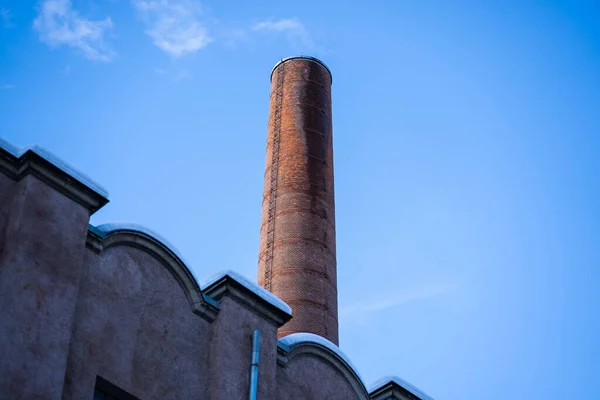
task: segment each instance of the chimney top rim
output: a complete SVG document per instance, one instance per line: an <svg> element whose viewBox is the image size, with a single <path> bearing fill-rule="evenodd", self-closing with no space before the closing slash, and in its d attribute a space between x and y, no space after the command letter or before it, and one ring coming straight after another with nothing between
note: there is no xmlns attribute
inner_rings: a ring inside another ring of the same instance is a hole
<svg viewBox="0 0 600 400"><path fill-rule="evenodd" d="M288 61L299 59L301 59L313 62L318 64L325 68L326 70L329 74L331 82L332 82L332 75L331 71L327 65L322 61L314 57L310 56L301 55L299 56L293 56L284 58L279 61L273 68L270 77L270 81L272 81L272 77L274 72L279 66Z"/></svg>

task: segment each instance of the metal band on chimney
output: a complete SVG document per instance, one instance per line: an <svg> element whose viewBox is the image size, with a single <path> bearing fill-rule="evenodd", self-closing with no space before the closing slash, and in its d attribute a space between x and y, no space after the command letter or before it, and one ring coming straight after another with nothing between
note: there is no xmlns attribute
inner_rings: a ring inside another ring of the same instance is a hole
<svg viewBox="0 0 600 400"><path fill-rule="evenodd" d="M330 84L332 84L332 74L330 70L326 64L320 60L316 58L310 56L306 56L300 55L302 56L294 56L285 58L279 61L273 68L271 72L270 81L272 81L273 74L276 69L282 64L288 61L293 60L300 59L310 61L318 64L325 68L328 71L330 79Z"/></svg>

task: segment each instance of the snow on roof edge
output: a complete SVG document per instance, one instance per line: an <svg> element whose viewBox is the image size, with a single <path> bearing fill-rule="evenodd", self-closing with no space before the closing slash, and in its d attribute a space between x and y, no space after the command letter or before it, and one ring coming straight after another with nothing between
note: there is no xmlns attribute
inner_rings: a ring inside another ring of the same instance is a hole
<svg viewBox="0 0 600 400"><path fill-rule="evenodd" d="M186 267L200 288L200 282L187 262L178 249L167 240L165 238L144 226L133 222L115 222L113 223L107 223L96 226L90 224L89 226L93 232L97 231L101 232L104 237L112 232L121 231L135 231L146 235L154 239L162 244L170 250Z"/></svg>
<svg viewBox="0 0 600 400"><path fill-rule="evenodd" d="M9 153L18 158L23 153L20 148L17 147L5 140L1 138L0 139L0 147Z"/></svg>
<svg viewBox="0 0 600 400"><path fill-rule="evenodd" d="M405 389L422 400L435 400L424 392L408 382L401 378L397 376L389 376L385 376L372 383L368 388L368 392L371 393L385 385L391 382L393 382Z"/></svg>
<svg viewBox="0 0 600 400"><path fill-rule="evenodd" d="M202 284L185 259L181 254L178 249L163 237L151 230L139 224L131 222L118 222L114 223L107 223L96 226L89 224L89 229L104 236L117 231L133 231L142 233L156 240L161 243L171 251L186 267L200 288L202 293L208 287L225 276L228 276L275 307L288 314L292 315L291 307L273 294L237 272L231 270L218 272Z"/></svg>
<svg viewBox="0 0 600 400"><path fill-rule="evenodd" d="M54 154L43 148L35 145L28 146L19 148L0 138L0 147L12 155L16 158L19 158L28 151L32 151L68 175L74 178L81 183L107 199L109 196L109 192L90 178L73 167Z"/></svg>
<svg viewBox="0 0 600 400"><path fill-rule="evenodd" d="M353 372L357 375L364 387L365 385L364 381L358 370L353 364L345 353L337 346L326 338L316 334L305 332L300 332L298 333L294 333L279 339L278 344L287 350L304 343L311 343L320 345L326 348L335 354L347 364Z"/></svg>
<svg viewBox="0 0 600 400"><path fill-rule="evenodd" d="M218 272L206 280L204 282L201 286L203 291L216 282L226 276L228 276L254 293L264 300L287 314L292 315L292 310L290 306L272 293L237 272L230 270L224 270Z"/></svg>

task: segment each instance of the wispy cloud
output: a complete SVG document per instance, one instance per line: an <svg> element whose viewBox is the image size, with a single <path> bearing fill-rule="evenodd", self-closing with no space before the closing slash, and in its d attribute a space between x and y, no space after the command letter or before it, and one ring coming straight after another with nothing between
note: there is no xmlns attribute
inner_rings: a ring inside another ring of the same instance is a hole
<svg viewBox="0 0 600 400"><path fill-rule="evenodd" d="M233 49L237 48L239 43L243 43L248 45L250 41L250 38L246 29L235 28L235 29L226 30L221 33L221 38L225 46L229 48Z"/></svg>
<svg viewBox="0 0 600 400"><path fill-rule="evenodd" d="M14 26L13 22L12 21L12 14L10 10L5 8L0 8L0 24L2 27L9 28Z"/></svg>
<svg viewBox="0 0 600 400"><path fill-rule="evenodd" d="M175 57L179 57L187 54L194 53L205 47L213 41L201 19L203 12L199 3L192 0L132 0L132 4L138 11L147 27L146 33L152 38L155 45L165 52Z"/></svg>
<svg viewBox="0 0 600 400"><path fill-rule="evenodd" d="M252 27L252 31L259 32L258 31L280 33L285 34L290 45L290 46L298 49L312 51L315 47L313 41L309 32L298 18L288 18L274 21L270 20L261 22Z"/></svg>
<svg viewBox="0 0 600 400"><path fill-rule="evenodd" d="M193 79L193 75L188 71L184 69L166 69L156 67L158 68L154 68L154 73L171 81L176 82L184 81Z"/></svg>
<svg viewBox="0 0 600 400"><path fill-rule="evenodd" d="M291 18L289 19L283 19L276 21L264 21L254 25L253 30L269 30L282 32L283 31L287 31L299 33L306 34L306 30L301 22L296 18Z"/></svg>
<svg viewBox="0 0 600 400"><path fill-rule="evenodd" d="M175 75L174 80L178 82L184 80L188 80L192 79L192 76L188 71L184 70L182 71L180 71Z"/></svg>
<svg viewBox="0 0 600 400"><path fill-rule="evenodd" d="M352 305L340 308L340 316L361 316L367 313L379 312L387 309L399 307L411 303L436 298L453 294L457 288L455 284L432 284L410 291L373 302Z"/></svg>
<svg viewBox="0 0 600 400"><path fill-rule="evenodd" d="M14 89L16 86L12 84L5 83L1 81L0 82L0 90L7 90Z"/></svg>
<svg viewBox="0 0 600 400"><path fill-rule="evenodd" d="M93 21L80 16L73 8L70 0L46 0L41 4L38 15L34 21L33 27L38 32L40 40L52 47L58 47L64 45L77 49L87 58L95 61L110 62L116 54L105 44L105 36L113 27L113 22L108 16L105 20Z"/></svg>

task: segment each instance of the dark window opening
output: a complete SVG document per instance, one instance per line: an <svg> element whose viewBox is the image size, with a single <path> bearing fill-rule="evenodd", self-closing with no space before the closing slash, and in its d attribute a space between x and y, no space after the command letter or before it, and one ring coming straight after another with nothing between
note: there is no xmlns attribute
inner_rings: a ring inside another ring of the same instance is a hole
<svg viewBox="0 0 600 400"><path fill-rule="evenodd" d="M96 383L93 400L140 400L140 399L128 393L99 376L96 377Z"/></svg>

